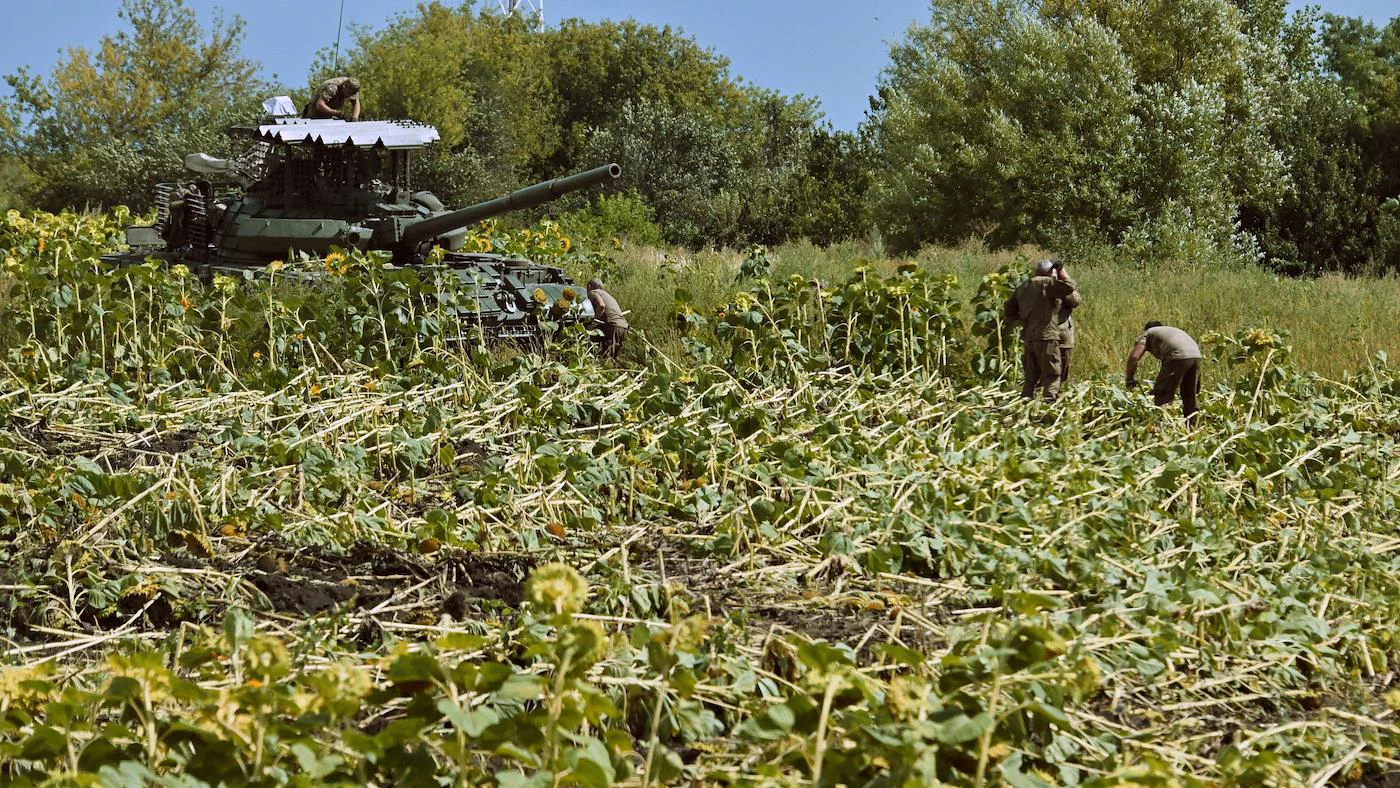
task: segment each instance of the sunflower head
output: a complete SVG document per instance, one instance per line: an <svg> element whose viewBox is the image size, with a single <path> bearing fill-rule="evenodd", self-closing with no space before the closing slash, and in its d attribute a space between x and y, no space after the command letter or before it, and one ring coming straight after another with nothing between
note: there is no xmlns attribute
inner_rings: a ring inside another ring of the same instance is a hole
<svg viewBox="0 0 1400 788"><path fill-rule="evenodd" d="M1244 339L1244 344L1249 347L1256 348L1261 348L1268 347L1274 344L1274 336L1269 332L1260 328L1255 328L1248 333Z"/></svg>
<svg viewBox="0 0 1400 788"><path fill-rule="evenodd" d="M525 598L538 612L553 615L572 615L582 609L588 593L588 584L576 570L568 565L556 562L539 567L531 575L525 586Z"/></svg>

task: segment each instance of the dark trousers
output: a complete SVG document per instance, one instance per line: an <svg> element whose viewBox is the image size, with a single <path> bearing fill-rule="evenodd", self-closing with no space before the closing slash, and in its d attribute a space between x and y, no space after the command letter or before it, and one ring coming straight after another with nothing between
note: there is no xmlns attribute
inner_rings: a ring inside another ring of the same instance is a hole
<svg viewBox="0 0 1400 788"><path fill-rule="evenodd" d="M1059 378L1061 386L1065 385L1068 381L1070 374L1070 363L1073 347L1060 347L1059 351L1060 363L1060 373Z"/></svg>
<svg viewBox="0 0 1400 788"><path fill-rule="evenodd" d="M607 324L600 325L602 335L600 341L600 353L604 358L615 359L619 358L628 329Z"/></svg>
<svg viewBox="0 0 1400 788"><path fill-rule="evenodd" d="M1061 373L1058 340L1041 340L1027 339L1024 343L1022 362L1025 377L1021 394L1023 398L1029 399L1033 397L1038 389L1042 389L1047 400L1055 400L1058 395Z"/></svg>
<svg viewBox="0 0 1400 788"><path fill-rule="evenodd" d="M1181 359L1163 362L1153 387L1154 403L1159 406L1170 404L1179 390L1184 414L1188 421L1194 421L1194 414L1198 411L1197 400L1201 384L1201 359Z"/></svg>

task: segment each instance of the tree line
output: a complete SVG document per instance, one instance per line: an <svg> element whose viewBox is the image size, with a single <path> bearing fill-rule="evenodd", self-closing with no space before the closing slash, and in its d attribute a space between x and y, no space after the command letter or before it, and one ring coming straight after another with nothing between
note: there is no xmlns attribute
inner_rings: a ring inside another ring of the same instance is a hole
<svg viewBox="0 0 1400 788"><path fill-rule="evenodd" d="M554 207L641 239L696 247L877 237L896 253L976 238L999 248L1032 242L1066 255L1107 255L1130 260L1257 261L1290 273L1400 270L1400 16L1383 26L1308 9L1288 15L1285 0L941 0L892 47L863 125L853 133L826 124L815 101L743 82L722 57L675 29L637 23L566 20L550 27L468 3L453 7L434 2L357 32L338 69L362 80L366 117L407 117L437 125L443 141L418 163L418 182L455 206L608 160L622 164L626 177L613 193L578 197ZM93 51L75 49L46 75L21 70L5 78L10 93L0 106L0 169L9 185L0 204L46 208L149 204L153 183L180 177L180 160L188 151L231 152L223 127L255 116L260 99L284 91L302 102L319 80L335 73L323 51L304 85L268 85L242 51L244 24L236 17L204 23L178 0L122 0L122 28Z"/></svg>

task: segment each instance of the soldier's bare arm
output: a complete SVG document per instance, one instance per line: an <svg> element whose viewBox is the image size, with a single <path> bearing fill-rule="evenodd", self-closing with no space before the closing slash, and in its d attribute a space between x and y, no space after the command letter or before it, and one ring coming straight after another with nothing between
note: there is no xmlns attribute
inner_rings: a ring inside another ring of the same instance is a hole
<svg viewBox="0 0 1400 788"><path fill-rule="evenodd" d="M1136 385L1135 376L1139 362L1146 351L1146 342L1139 342L1134 345L1127 358L1126 369L1126 385L1129 389Z"/></svg>

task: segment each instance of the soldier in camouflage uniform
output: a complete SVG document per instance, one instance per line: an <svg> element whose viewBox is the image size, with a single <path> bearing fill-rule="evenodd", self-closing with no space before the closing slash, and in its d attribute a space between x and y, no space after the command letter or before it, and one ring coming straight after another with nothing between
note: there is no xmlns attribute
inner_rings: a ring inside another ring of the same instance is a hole
<svg viewBox="0 0 1400 788"><path fill-rule="evenodd" d="M1197 398L1201 384L1201 352L1193 338L1183 330L1152 321L1146 324L1142 333L1137 339L1127 359L1126 370L1126 382L1129 389L1136 385L1135 377L1139 360L1148 352L1161 361L1161 368L1153 386L1154 401L1157 406L1169 405L1179 391L1184 415L1190 424L1197 419Z"/></svg>
<svg viewBox="0 0 1400 788"><path fill-rule="evenodd" d="M1061 375L1060 332L1060 314L1066 302L1073 306L1081 302L1075 282L1070 278L1062 265L1049 260L1041 260L1035 264L1034 275L1016 288L1004 306L1004 314L1009 320L1021 322L1023 346L1022 364L1025 377L1022 392L1024 398L1031 399L1039 388L1047 400L1054 401L1058 396Z"/></svg>
<svg viewBox="0 0 1400 788"><path fill-rule="evenodd" d="M360 117L359 81L352 77L342 76L326 80L303 110L303 118L322 119L339 117L356 122ZM352 105L350 109L342 109L347 102Z"/></svg>
<svg viewBox="0 0 1400 788"><path fill-rule="evenodd" d="M1075 346L1075 327L1072 311L1083 304L1082 294L1076 289L1071 295L1062 300L1060 312L1058 318L1059 328L1060 382L1062 387L1069 382L1070 366L1072 353Z"/></svg>

